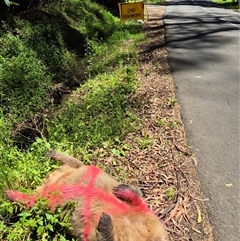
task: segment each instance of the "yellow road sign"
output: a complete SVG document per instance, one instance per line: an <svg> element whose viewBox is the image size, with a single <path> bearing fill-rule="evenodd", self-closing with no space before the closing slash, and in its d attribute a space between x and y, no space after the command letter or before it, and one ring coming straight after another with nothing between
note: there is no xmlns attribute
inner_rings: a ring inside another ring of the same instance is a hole
<svg viewBox="0 0 240 241"><path fill-rule="evenodd" d="M119 3L119 8L121 21L132 20L144 20L144 3L142 2L136 2L132 3Z"/></svg>

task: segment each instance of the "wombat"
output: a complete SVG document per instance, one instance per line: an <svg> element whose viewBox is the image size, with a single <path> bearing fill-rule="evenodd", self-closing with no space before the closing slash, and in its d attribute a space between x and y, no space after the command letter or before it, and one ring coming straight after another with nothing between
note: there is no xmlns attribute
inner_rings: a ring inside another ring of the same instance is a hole
<svg viewBox="0 0 240 241"><path fill-rule="evenodd" d="M72 230L68 230L70 235L80 241L168 241L169 237L161 222L147 206L143 199L139 189L125 184L119 184L116 180L96 166L85 165L75 158L56 151L50 151L45 155L60 162L62 166L48 175L44 180L42 185L36 189L36 193L32 195L28 195L17 191L8 190L6 193L8 198L13 201L17 201L23 203L29 207L33 206L38 197L43 197L49 199L49 208L53 210L59 206L63 206L70 201L76 201L77 203L71 217Z"/></svg>

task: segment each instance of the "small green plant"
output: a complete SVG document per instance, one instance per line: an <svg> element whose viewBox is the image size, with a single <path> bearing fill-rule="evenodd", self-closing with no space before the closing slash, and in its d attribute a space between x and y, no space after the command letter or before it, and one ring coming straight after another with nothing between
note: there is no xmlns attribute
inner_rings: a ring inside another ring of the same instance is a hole
<svg viewBox="0 0 240 241"><path fill-rule="evenodd" d="M165 119L162 118L156 122L156 125L160 127L161 127L165 126L166 122Z"/></svg>
<svg viewBox="0 0 240 241"><path fill-rule="evenodd" d="M170 201L173 200L174 196L175 196L175 192L173 188L169 187L166 191L165 193L166 199Z"/></svg>
<svg viewBox="0 0 240 241"><path fill-rule="evenodd" d="M172 129L174 129L178 127L179 123L175 121L171 121L170 123L169 121L169 127Z"/></svg>
<svg viewBox="0 0 240 241"><path fill-rule="evenodd" d="M153 145L154 141L154 139L148 136L147 136L145 137L144 137L140 139L137 140L138 145L140 149L145 149Z"/></svg>
<svg viewBox="0 0 240 241"><path fill-rule="evenodd" d="M120 143L118 143L118 146L114 147L111 151L113 155L114 153L114 156L118 157L122 156L126 156L126 151L130 150L130 145L128 144L120 145Z"/></svg>
<svg viewBox="0 0 240 241"><path fill-rule="evenodd" d="M113 154L118 157L121 156L125 156L126 155L124 150L113 148L112 150L112 154Z"/></svg>
<svg viewBox="0 0 240 241"><path fill-rule="evenodd" d="M174 107L176 105L177 101L177 100L173 98L169 98L168 101L168 106L170 107Z"/></svg>

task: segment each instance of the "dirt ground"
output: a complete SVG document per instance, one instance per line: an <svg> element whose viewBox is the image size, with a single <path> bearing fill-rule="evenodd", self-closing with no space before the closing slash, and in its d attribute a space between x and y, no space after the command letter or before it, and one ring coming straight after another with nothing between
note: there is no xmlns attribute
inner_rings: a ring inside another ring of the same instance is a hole
<svg viewBox="0 0 240 241"><path fill-rule="evenodd" d="M212 233L213 229L208 217L205 206L207 199L203 196L197 175L196 169L197 161L191 153L191 149L187 144L184 128L180 114L180 108L175 96L174 82L171 74L167 59L167 51L165 45L163 20L164 10L164 6L156 5L147 5L148 21L144 24L144 28L149 37L149 41L139 47L140 51L139 59L140 63L138 80L139 86L133 105L136 113L143 121L142 130L126 137L125 143L131 143L131 150L124 156L118 158L119 163L124 166L124 171L129 174L125 181L133 184L139 186L142 191L146 201L163 222L169 233L171 241L213 241Z"/></svg>

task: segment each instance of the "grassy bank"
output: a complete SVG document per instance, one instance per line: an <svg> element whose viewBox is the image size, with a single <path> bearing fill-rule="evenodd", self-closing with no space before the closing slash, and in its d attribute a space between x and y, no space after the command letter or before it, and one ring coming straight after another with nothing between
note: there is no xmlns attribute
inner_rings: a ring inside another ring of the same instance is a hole
<svg viewBox="0 0 240 241"><path fill-rule="evenodd" d="M235 9L239 9L238 1L236 0L214 0L213 2L220 5L221 6L228 8Z"/></svg>
<svg viewBox="0 0 240 241"><path fill-rule="evenodd" d="M38 186L47 173L57 166L43 155L50 149L57 149L79 157L87 163L92 162L93 153L97 149L103 149L99 155L122 155L131 147L121 145L121 139L129 132L137 130L139 123L132 109L132 97L137 87L136 74L138 63L138 51L137 44L144 39L140 26L135 23L123 24L108 11L95 3L88 1L73 0L75 1L59 1L53 4L49 4L40 9L33 9L23 13L15 14L8 12L1 15L0 34L0 90L1 100L0 123L0 146L1 150L0 169L0 240L69 240L63 230L69 221L60 218L61 209L54 213L46 212L46 203L40 200L36 209L26 210L24 206L6 201L5 196L5 189L17 189L23 191L31 190Z"/></svg>

